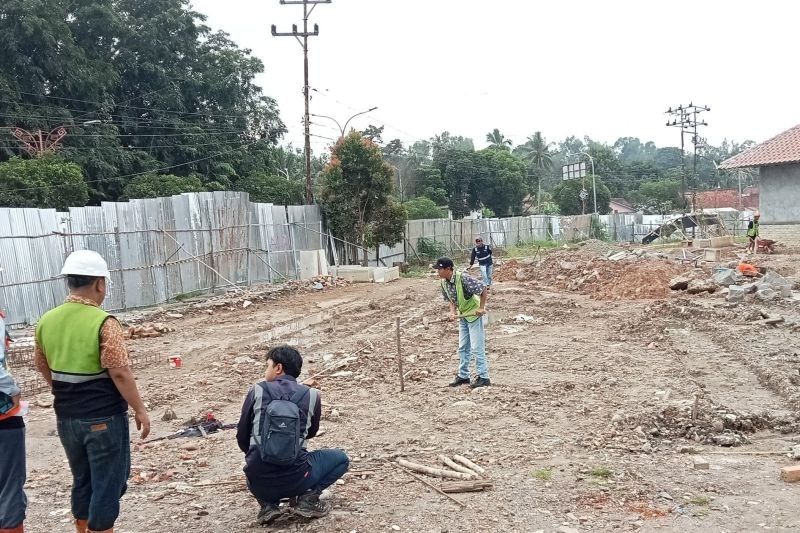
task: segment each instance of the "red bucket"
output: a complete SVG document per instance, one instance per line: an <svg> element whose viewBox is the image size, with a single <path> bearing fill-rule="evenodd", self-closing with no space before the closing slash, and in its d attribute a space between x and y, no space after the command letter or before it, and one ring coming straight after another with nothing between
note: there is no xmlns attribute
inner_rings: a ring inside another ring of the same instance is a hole
<svg viewBox="0 0 800 533"><path fill-rule="evenodd" d="M178 369L182 367L182 358L179 356L170 356L169 359L169 363L171 368L173 368Z"/></svg>

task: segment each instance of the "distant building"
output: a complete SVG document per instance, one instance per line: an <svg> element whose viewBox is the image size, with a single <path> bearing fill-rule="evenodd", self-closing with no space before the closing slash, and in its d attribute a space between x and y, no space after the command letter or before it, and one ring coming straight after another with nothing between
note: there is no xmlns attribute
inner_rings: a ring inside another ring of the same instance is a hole
<svg viewBox="0 0 800 533"><path fill-rule="evenodd" d="M694 202L694 206L695 210L704 209L733 208L734 209L758 209L759 191L757 187L749 187L742 192L740 199L738 189L720 189L705 191L700 191L693 194L687 192L687 199L690 205Z"/></svg>
<svg viewBox="0 0 800 533"><path fill-rule="evenodd" d="M620 214L629 213L634 213L637 211L628 201L623 198L611 198L609 205L609 213L612 214L616 213Z"/></svg>
<svg viewBox="0 0 800 533"><path fill-rule="evenodd" d="M764 237L787 241L800 242L800 124L750 149L724 161L719 165L719 169L728 169L754 167L759 169L760 180L759 193L759 208L761 215L761 233Z"/></svg>

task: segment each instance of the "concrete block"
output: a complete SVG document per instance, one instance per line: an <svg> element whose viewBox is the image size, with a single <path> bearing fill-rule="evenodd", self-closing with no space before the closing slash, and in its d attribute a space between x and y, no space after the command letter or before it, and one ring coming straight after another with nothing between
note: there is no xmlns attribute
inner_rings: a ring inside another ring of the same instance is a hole
<svg viewBox="0 0 800 533"><path fill-rule="evenodd" d="M319 270L319 258L318 253L315 249L314 251L299 251L299 275L300 279L306 280L320 275Z"/></svg>
<svg viewBox="0 0 800 533"><path fill-rule="evenodd" d="M732 269L721 269L714 273L713 278L714 282L721 286L728 286L736 284L736 272Z"/></svg>
<svg viewBox="0 0 800 533"><path fill-rule="evenodd" d="M368 283L372 281L372 274L368 268L359 266L348 265L346 266L341 266L334 269L334 275L351 282L358 283Z"/></svg>
<svg viewBox="0 0 800 533"><path fill-rule="evenodd" d="M728 288L729 291L727 297L727 301L741 301L745 299L746 292L742 286L734 285L730 285Z"/></svg>
<svg viewBox="0 0 800 533"><path fill-rule="evenodd" d="M732 236L724 236L722 237L713 237L709 240L711 241L710 248L722 248L729 247L734 245L734 240Z"/></svg>
<svg viewBox="0 0 800 533"><path fill-rule="evenodd" d="M704 260L711 262L719 262L721 259L721 249L715 248L705 248L704 251Z"/></svg>
<svg viewBox="0 0 800 533"><path fill-rule="evenodd" d="M795 482L800 481L800 465L794 465L781 468L781 479L786 482Z"/></svg>
<svg viewBox="0 0 800 533"><path fill-rule="evenodd" d="M692 246L695 248L709 248L713 247L711 239L695 239L693 242Z"/></svg>
<svg viewBox="0 0 800 533"><path fill-rule="evenodd" d="M702 457L694 457L693 468L697 470L710 470L710 464L708 460Z"/></svg>

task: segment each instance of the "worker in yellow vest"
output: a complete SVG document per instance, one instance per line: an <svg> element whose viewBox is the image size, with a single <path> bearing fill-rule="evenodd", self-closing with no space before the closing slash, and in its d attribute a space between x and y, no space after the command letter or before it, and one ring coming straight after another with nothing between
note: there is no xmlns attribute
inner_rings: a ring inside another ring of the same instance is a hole
<svg viewBox="0 0 800 533"><path fill-rule="evenodd" d="M450 321L459 320L459 345L458 350L460 362L456 378L449 386L454 387L469 385L472 389L491 385L488 370L488 364L485 351L485 336L483 315L487 314L485 308L488 292L483 282L464 273L456 271L452 259L443 256L434 265L441 282L442 296L450 305ZM476 362L476 379L470 383L470 363L473 358Z"/></svg>
<svg viewBox="0 0 800 533"><path fill-rule="evenodd" d="M100 308L105 298L110 275L106 262L97 252L79 249L67 257L61 273L65 276L70 293L65 303L47 313L40 319L35 332L35 364L52 388L58 432L73 475L71 506L77 533L112 533L120 508L119 500L125 492L130 471L130 440L128 408L133 408L136 426L144 440L150 429L150 421L132 372L121 326L115 318Z"/></svg>
<svg viewBox="0 0 800 533"><path fill-rule="evenodd" d="M749 240L746 251L756 253L757 251L757 243L759 235L759 227L760 213L756 211L752 219L748 224L747 235Z"/></svg>

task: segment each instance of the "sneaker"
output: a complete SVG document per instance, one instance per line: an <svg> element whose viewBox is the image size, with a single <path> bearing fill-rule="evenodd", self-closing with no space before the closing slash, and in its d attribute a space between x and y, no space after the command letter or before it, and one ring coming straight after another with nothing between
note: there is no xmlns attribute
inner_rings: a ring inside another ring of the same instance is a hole
<svg viewBox="0 0 800 533"><path fill-rule="evenodd" d="M258 514L257 519L259 525L265 525L269 524L279 517L283 514L283 510L277 504L271 503L267 503L262 506L262 508Z"/></svg>
<svg viewBox="0 0 800 533"><path fill-rule="evenodd" d="M305 518L318 518L326 516L330 511L330 505L326 502L319 500L320 492L312 491L298 497L298 502L297 507L294 508L294 512L298 515Z"/></svg>
<svg viewBox="0 0 800 533"><path fill-rule="evenodd" d="M448 385L451 387L458 387L458 386L470 384L470 379L468 378L462 378L458 376L456 376L455 380Z"/></svg>
<svg viewBox="0 0 800 533"><path fill-rule="evenodd" d="M481 387L489 386L491 385L490 378L485 378L479 377L469 386L473 389Z"/></svg>

